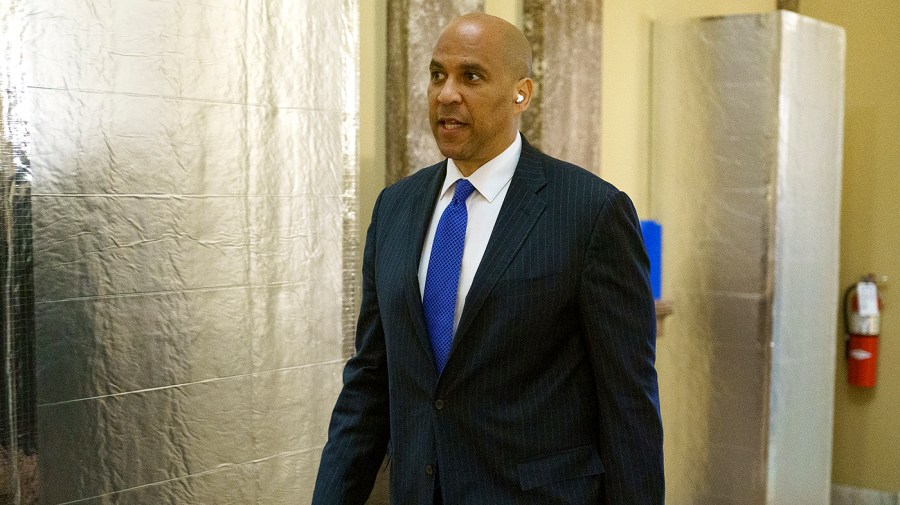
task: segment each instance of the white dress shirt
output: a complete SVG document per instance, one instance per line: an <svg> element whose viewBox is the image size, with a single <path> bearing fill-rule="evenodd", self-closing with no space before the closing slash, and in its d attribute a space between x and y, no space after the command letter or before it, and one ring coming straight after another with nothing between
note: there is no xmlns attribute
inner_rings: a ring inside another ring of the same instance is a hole
<svg viewBox="0 0 900 505"><path fill-rule="evenodd" d="M465 300L477 269L482 259L520 157L522 144L521 137L518 133L513 143L497 156L480 167L466 179L474 186L475 190L466 201L468 218L453 326L454 335L459 324ZM433 242L440 217L452 199L457 181L464 178L452 159L448 159L445 179L437 202L421 254L418 272L420 294L424 299L424 290Z"/></svg>

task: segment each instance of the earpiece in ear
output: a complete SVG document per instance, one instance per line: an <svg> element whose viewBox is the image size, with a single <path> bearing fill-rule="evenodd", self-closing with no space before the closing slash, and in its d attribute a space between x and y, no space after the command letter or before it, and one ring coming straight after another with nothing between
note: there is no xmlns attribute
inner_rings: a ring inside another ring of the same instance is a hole
<svg viewBox="0 0 900 505"><path fill-rule="evenodd" d="M524 100L524 96L520 93L518 94L517 95L517 99L516 97L515 103L522 103Z"/></svg>

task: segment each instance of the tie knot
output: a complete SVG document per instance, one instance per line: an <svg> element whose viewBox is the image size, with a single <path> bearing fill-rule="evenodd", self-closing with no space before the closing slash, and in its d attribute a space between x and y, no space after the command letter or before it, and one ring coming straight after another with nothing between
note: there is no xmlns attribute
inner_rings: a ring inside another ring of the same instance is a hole
<svg viewBox="0 0 900 505"><path fill-rule="evenodd" d="M471 194L474 190L474 187L471 182L465 179L460 179L456 181L456 186L453 198L453 202L464 202Z"/></svg>

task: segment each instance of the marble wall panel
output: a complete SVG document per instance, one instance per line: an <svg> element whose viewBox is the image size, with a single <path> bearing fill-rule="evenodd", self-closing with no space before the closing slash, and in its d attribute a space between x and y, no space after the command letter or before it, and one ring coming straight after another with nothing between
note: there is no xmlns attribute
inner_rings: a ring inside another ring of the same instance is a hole
<svg viewBox="0 0 900 505"><path fill-rule="evenodd" d="M387 130L386 134L387 156L386 182L390 183L443 159L434 142L428 120L427 88L432 50L440 31L454 18L465 13L484 10L484 0L458 0L446 1L424 0L388 0L388 18L386 118Z"/></svg>
<svg viewBox="0 0 900 505"><path fill-rule="evenodd" d="M522 120L522 133L539 148L551 155L573 163L600 174L600 133L602 20L603 2L594 0L559 1L555 0L523 0L524 32L531 43L534 57L533 71L537 92Z"/></svg>

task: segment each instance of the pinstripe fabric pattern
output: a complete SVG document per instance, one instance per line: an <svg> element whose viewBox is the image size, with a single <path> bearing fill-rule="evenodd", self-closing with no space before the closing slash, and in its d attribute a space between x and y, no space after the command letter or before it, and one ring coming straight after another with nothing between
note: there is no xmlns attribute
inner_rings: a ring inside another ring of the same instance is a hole
<svg viewBox="0 0 900 505"><path fill-rule="evenodd" d="M663 504L662 437L655 368L655 314L637 216L627 196L584 170L539 153L525 142L515 175L466 301L448 362L440 378L436 374L419 298L417 263L446 164L432 166L386 189L377 202L365 249L362 304L357 335L357 355L345 366L343 391L337 401L321 463L313 504L364 504L390 438L392 455L391 494L393 504L431 504L436 467L445 504Z"/></svg>

